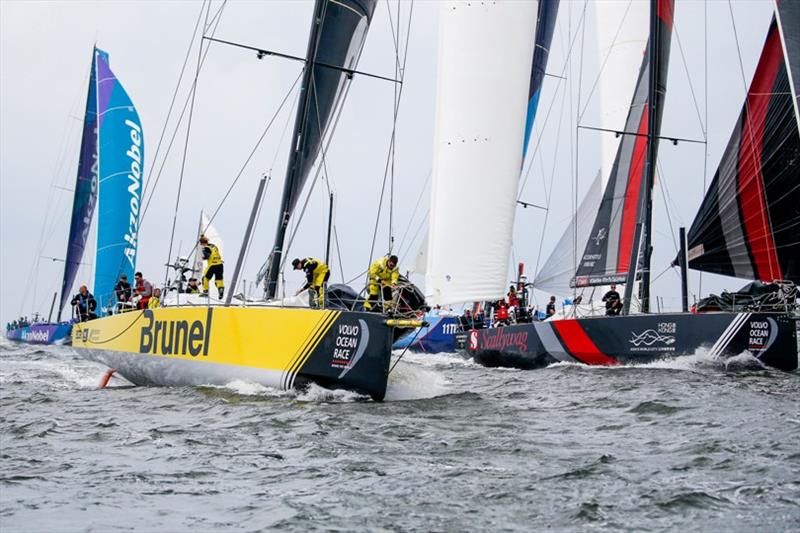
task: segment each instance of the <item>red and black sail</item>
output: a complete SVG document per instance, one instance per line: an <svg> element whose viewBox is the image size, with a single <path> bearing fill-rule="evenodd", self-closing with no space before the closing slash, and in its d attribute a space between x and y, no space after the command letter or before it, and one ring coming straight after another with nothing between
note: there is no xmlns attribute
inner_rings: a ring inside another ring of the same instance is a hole
<svg viewBox="0 0 800 533"><path fill-rule="evenodd" d="M632 101L617 153L591 233L572 284L579 287L625 282L629 271L637 224L641 221L646 181L647 140L649 135L653 136L652 142L658 142L666 83L673 17L673 0L657 0L658 30L655 36L651 35L644 55ZM649 125L649 107L650 47L654 38L658 39L657 58L657 98L654 124Z"/></svg>
<svg viewBox="0 0 800 533"><path fill-rule="evenodd" d="M716 173L688 235L689 268L726 275L769 282L776 280L800 281L800 141L795 94L787 65L787 56L777 19L774 16L742 110ZM800 29L800 9L788 2L781 2L779 10L789 52L800 45L797 40Z"/></svg>

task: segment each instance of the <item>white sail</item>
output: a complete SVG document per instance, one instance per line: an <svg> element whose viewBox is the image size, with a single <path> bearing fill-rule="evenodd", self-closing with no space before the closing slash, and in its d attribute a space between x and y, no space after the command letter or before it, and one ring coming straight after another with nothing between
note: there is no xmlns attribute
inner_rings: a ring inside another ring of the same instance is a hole
<svg viewBox="0 0 800 533"><path fill-rule="evenodd" d="M623 131L630 108L632 95L636 85L643 54L646 48L649 34L649 2L638 0L604 0L595 2L595 15L599 74L598 94L599 92L600 128ZM601 173L604 186L607 181L615 159L621 138L609 133L601 133Z"/></svg>
<svg viewBox="0 0 800 533"><path fill-rule="evenodd" d="M198 238L202 233L208 238L210 243L215 244L224 260L224 246L220 234L212 224L209 218L202 210L198 230ZM198 247L195 255L194 272L198 278L204 273L204 262L201 249Z"/></svg>
<svg viewBox="0 0 800 533"><path fill-rule="evenodd" d="M507 282L516 196L521 165L538 2L497 2L450 1L440 3L438 66L433 161L433 179L427 253L426 298L431 305L493 299L504 296Z"/></svg>
<svg viewBox="0 0 800 533"><path fill-rule="evenodd" d="M422 275L426 274L427 268L428 233L427 235L427 231L414 257L412 265L408 269L408 271L414 273Z"/></svg>
<svg viewBox="0 0 800 533"><path fill-rule="evenodd" d="M590 188L581 203L576 214L564 232L545 263L536 274L533 287L543 291L562 296L572 294L573 290L570 286L570 280L574 278L576 269L576 254L582 254L588 241L603 194L602 175L598 173Z"/></svg>

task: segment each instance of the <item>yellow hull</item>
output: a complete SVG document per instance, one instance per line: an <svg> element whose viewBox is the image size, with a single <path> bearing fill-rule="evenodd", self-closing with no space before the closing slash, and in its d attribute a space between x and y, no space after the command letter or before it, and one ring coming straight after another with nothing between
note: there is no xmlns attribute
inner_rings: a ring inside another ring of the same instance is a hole
<svg viewBox="0 0 800 533"><path fill-rule="evenodd" d="M379 401L384 398L391 354L392 329L380 315L357 312L287 308L248 307L191 307L187 306L138 311L111 316L75 325L72 334L72 346L84 357L104 363L135 384L171 386L225 384L234 379L248 380L283 389L301 387L310 382L333 388L344 388L367 394Z"/></svg>

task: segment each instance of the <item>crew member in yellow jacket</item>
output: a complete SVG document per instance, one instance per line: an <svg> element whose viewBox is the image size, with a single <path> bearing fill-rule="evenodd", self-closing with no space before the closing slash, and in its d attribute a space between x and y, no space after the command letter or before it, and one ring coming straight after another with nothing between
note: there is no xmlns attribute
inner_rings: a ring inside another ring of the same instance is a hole
<svg viewBox="0 0 800 533"><path fill-rule="evenodd" d="M324 262L318 259L312 258L306 258L302 259L296 258L292 261L293 270L303 270L306 275L306 283L294 294L298 295L304 290L309 289L309 304L311 308L318 306L324 309L324 302L325 284L328 280L330 276L330 271L328 265Z"/></svg>
<svg viewBox="0 0 800 533"><path fill-rule="evenodd" d="M390 309L393 304L392 288L396 286L400 275L398 267L398 258L394 255L389 255L378 259L372 263L369 269L368 298L364 305L364 310L371 311L374 309L374 302L378 301L381 294L384 301L384 309Z"/></svg>
<svg viewBox="0 0 800 533"><path fill-rule="evenodd" d="M161 288L155 288L152 295L149 299L147 305L147 309L156 309L161 307L161 301L160 303L161 293Z"/></svg>
<svg viewBox="0 0 800 533"><path fill-rule="evenodd" d="M203 289L202 296L208 296L209 282L213 276L215 279L215 285L218 290L219 299L223 299L224 293L223 266L223 261L221 255L217 246L210 242L205 235L201 235L199 241L201 246L203 259L207 261L207 265L202 278L202 285Z"/></svg>

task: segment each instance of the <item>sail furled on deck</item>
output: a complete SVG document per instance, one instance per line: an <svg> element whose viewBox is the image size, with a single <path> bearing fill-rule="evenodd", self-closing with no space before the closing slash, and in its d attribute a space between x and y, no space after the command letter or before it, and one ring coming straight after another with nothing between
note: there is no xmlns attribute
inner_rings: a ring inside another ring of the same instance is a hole
<svg viewBox="0 0 800 533"><path fill-rule="evenodd" d="M71 295L71 290L81 263L89 235L92 220L97 201L98 179L97 114L97 75L95 55L93 50L90 78L88 89L75 189L74 194L71 219L58 314L59 320L65 306Z"/></svg>
<svg viewBox="0 0 800 533"><path fill-rule="evenodd" d="M796 113L796 95L793 91L777 19L773 17L763 49L738 120L714 177L687 237L690 268L725 275L768 282L776 280L790 280L800 282L800 148L800 135ZM793 17L785 11L780 11L784 33L792 43L800 31L799 11L792 5ZM794 66L790 55L788 65Z"/></svg>
<svg viewBox="0 0 800 533"><path fill-rule="evenodd" d="M376 5L377 0L317 0L312 21L296 118L274 246L267 263L259 274L259 280L265 277L267 298L273 298L277 290L277 281L282 260L285 235L290 219L312 168L318 157L323 140L336 110L343 102L346 85L351 75L348 71L356 68Z"/></svg>
<svg viewBox="0 0 800 533"><path fill-rule="evenodd" d="M573 284L578 287L602 285L625 282L629 271L637 224L642 222L646 181L647 143L648 135L653 137L652 142L657 145L665 92L672 26L673 0L660 0L656 3L658 20L657 79L655 124L649 125L649 114L650 40L643 57L632 100L630 104L623 134L619 138L619 143L600 206L585 249L579 263Z"/></svg>
<svg viewBox="0 0 800 533"><path fill-rule="evenodd" d="M137 257L139 218L144 172L144 136L139 116L129 96L110 68L108 54L98 49L96 53L97 72L99 184L97 247L95 265L94 295L98 304L98 311L114 303L114 287L121 274L126 274L129 280L133 280Z"/></svg>
<svg viewBox="0 0 800 533"><path fill-rule="evenodd" d="M530 75L527 67L532 64L538 6L536 2L495 2L449 1L440 3L435 124L426 278L426 300L432 304L445 304L501 298L505 293L509 268L509 256L522 157ZM525 65L525 68L509 68L510 65Z"/></svg>
<svg viewBox="0 0 800 533"><path fill-rule="evenodd" d="M535 47L533 57L525 129L523 151L523 161L527 151L540 97L541 90L545 76L555 25L560 0L539 0L537 22L535 33Z"/></svg>

